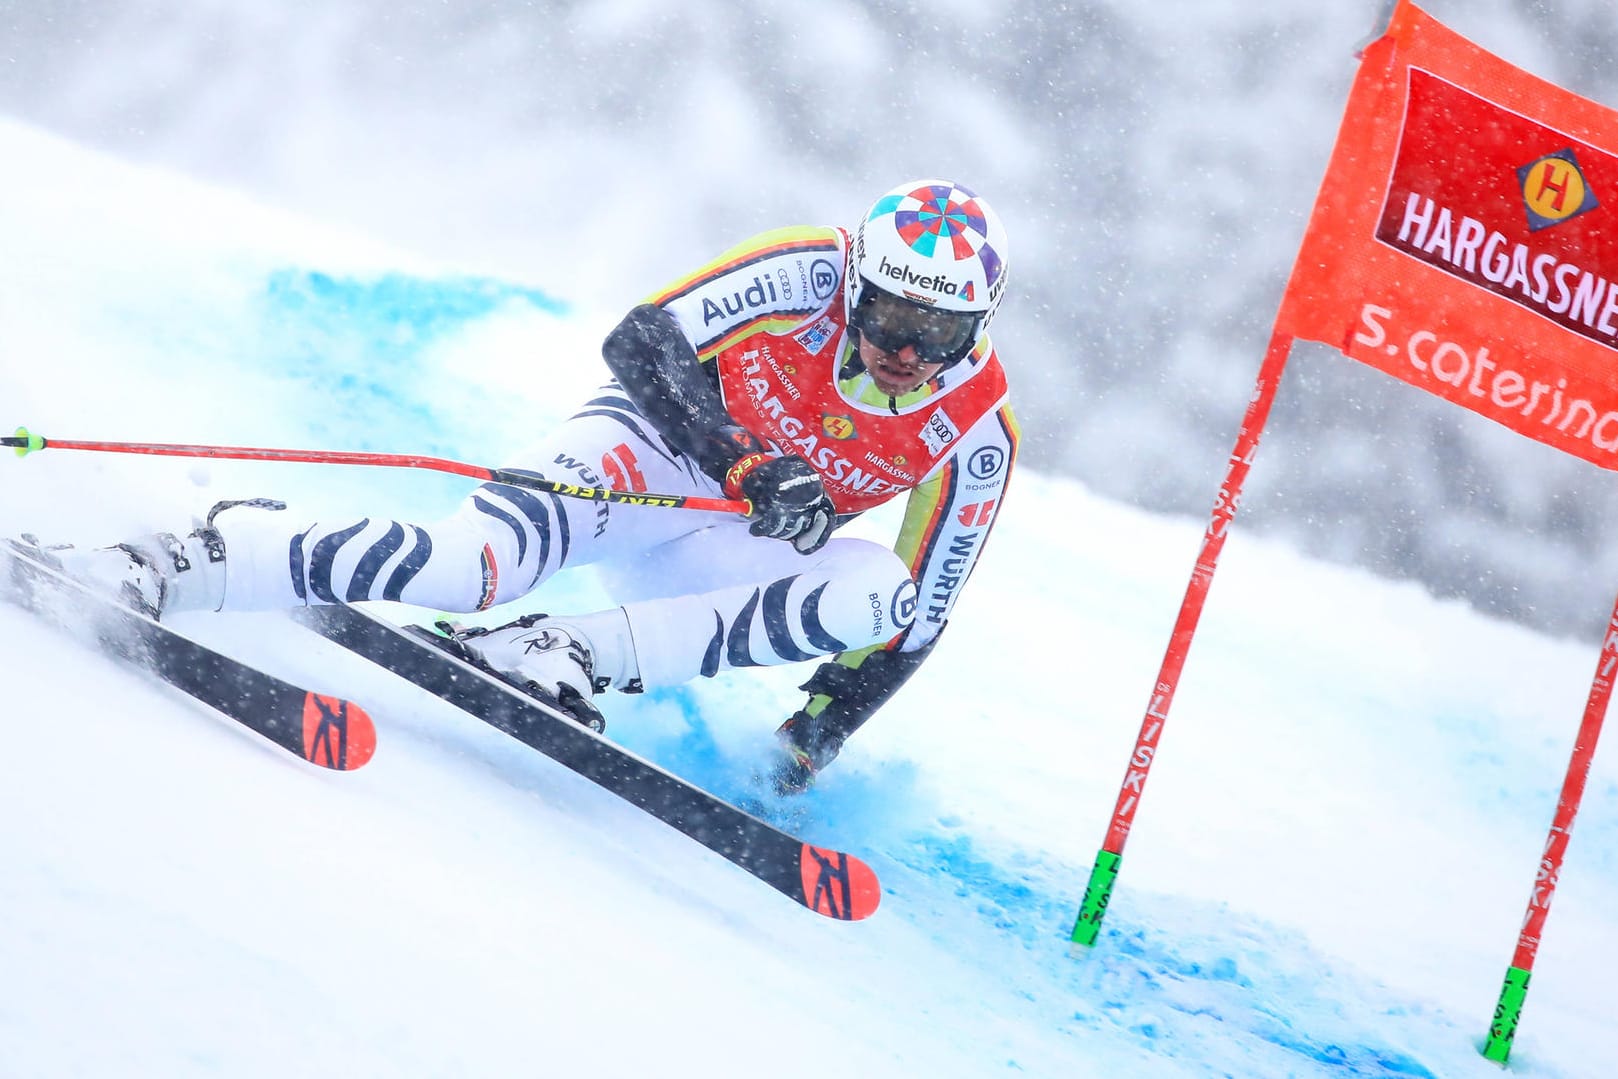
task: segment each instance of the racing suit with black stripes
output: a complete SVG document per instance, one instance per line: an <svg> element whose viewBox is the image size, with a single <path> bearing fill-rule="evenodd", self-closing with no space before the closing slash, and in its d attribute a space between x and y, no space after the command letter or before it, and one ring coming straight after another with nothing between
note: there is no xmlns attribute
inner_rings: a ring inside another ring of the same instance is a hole
<svg viewBox="0 0 1618 1079"><path fill-rule="evenodd" d="M861 369L842 305L843 277L849 272L848 233L833 227L795 227L768 232L739 245L631 311L607 339L603 354L615 379L550 434L506 465L550 480L720 498L726 461L708 437L720 426L740 424L780 453L800 455L815 468L842 522L904 494L908 498L893 546L840 535L807 556L786 543L749 535L747 520L730 514L576 500L498 484L484 484L446 520L424 525L388 520L299 521L288 514L228 510L215 521L227 549L225 610L391 599L444 611L474 612L523 598L564 567L595 564L628 617L642 686L672 685L728 669L832 657L805 685L811 700L793 719L794 737L823 761L909 677L933 646L985 545L1014 466L1019 437L999 359L985 337L968 358L908 395L891 399Z"/></svg>

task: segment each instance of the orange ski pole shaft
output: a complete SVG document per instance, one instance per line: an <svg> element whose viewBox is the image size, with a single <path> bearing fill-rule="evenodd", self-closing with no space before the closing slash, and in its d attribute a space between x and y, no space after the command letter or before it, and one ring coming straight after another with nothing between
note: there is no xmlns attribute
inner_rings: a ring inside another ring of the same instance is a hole
<svg viewBox="0 0 1618 1079"><path fill-rule="evenodd" d="M14 436L0 437L0 446L12 447L20 457L43 449L59 449L158 456L273 461L426 469L568 497L622 504L750 514L753 508L748 500L624 491L547 480L518 470L493 468L430 456L348 451L306 450L230 446L49 439L19 427Z"/></svg>

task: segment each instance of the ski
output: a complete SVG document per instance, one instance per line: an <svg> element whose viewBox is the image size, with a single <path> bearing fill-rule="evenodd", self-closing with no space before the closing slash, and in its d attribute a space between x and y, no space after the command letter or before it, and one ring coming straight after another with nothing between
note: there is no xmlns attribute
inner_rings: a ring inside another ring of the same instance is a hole
<svg viewBox="0 0 1618 1079"><path fill-rule="evenodd" d="M351 771L364 765L375 752L375 729L367 712L349 701L303 689L208 648L133 609L100 594L8 543L0 543L0 596L80 638L90 637L101 652L146 670L247 729L311 763L334 770Z"/></svg>
<svg viewBox="0 0 1618 1079"><path fill-rule="evenodd" d="M814 912L838 920L861 920L876 911L882 893L875 874L866 863L847 853L815 846L780 830L617 745L558 710L437 646L430 631L417 627L401 627L362 608L349 606L315 606L296 611L294 616L315 631L504 732L669 825Z"/></svg>

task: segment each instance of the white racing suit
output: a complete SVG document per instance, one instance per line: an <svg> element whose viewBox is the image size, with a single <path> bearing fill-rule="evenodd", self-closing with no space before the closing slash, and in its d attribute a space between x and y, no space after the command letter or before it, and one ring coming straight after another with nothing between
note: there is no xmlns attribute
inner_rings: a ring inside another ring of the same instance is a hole
<svg viewBox="0 0 1618 1079"><path fill-rule="evenodd" d="M473 493L450 518L426 525L379 519L309 522L288 521L289 514L240 509L223 512L214 521L227 550L224 610L270 609L320 603L391 599L448 612L472 612L520 599L562 568L602 562L623 590L643 686L668 686L729 668L786 663L864 647L890 639L911 624L916 590L903 562L889 549L860 539L835 538L813 556L799 555L788 543L751 536L745 519L733 514L594 502L488 483ZM617 387L610 386L511 466L541 478L586 485L721 498L717 485L664 445Z"/></svg>
<svg viewBox="0 0 1618 1079"><path fill-rule="evenodd" d="M810 681L812 715L840 696L848 699L836 745L899 686L940 633L997 517L1020 438L999 361L986 338L969 357L911 395L891 400L861 371L842 305L849 236L838 228L799 226L757 236L648 300L609 338L605 354L618 379L508 467L563 482L676 495L725 496L697 449L704 415L744 426L781 453L799 453L818 471L842 520L906 493L908 505L894 546L835 536L817 553L802 556L789 543L750 536L746 519L729 514L579 500L496 484L483 485L448 519L427 525L377 519L309 522L287 519L291 514L231 510L215 521L226 548L225 610L386 599L447 611L475 611L520 599L562 568L599 563L620 583L643 686L671 685L727 669L836 656L845 672ZM854 686L847 676L877 652L889 654L874 685Z"/></svg>

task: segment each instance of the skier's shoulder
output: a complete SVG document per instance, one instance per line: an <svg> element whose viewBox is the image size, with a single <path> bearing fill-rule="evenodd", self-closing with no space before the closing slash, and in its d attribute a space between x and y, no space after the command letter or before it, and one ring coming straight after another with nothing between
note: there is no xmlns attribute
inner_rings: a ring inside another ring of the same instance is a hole
<svg viewBox="0 0 1618 1079"><path fill-rule="evenodd" d="M776 228L756 234L728 248L712 259L650 296L648 302L659 305L666 305L718 281L734 279L733 275L747 277L766 272L777 279L777 288L824 300L836 293L845 270L848 236L844 230L833 226L799 225Z"/></svg>
<svg viewBox="0 0 1618 1079"><path fill-rule="evenodd" d="M990 338L985 333L965 360L942 373L938 380L944 395L955 398L961 405L970 400L976 405L975 412L990 412L1010 402L1010 385L1004 368Z"/></svg>
<svg viewBox="0 0 1618 1079"><path fill-rule="evenodd" d="M949 458L966 461L977 474L997 460L1007 463L1015 458L1021 439L1020 425L1013 410L1010 386L993 346L985 339L970 359L951 372L957 378L938 399L940 407L948 413L957 436L952 439ZM988 479L989 475L979 475L977 479Z"/></svg>
<svg viewBox="0 0 1618 1079"><path fill-rule="evenodd" d="M700 356L711 353L741 335L760 331L784 333L839 302L846 265L847 234L833 227L797 226L764 232L733 247L700 268L652 296L648 302L663 308L675 318Z"/></svg>
<svg viewBox="0 0 1618 1079"><path fill-rule="evenodd" d="M843 228L823 225L794 225L775 228L754 235L733 246L721 255L720 259L799 252L844 252L848 245L848 234Z"/></svg>

